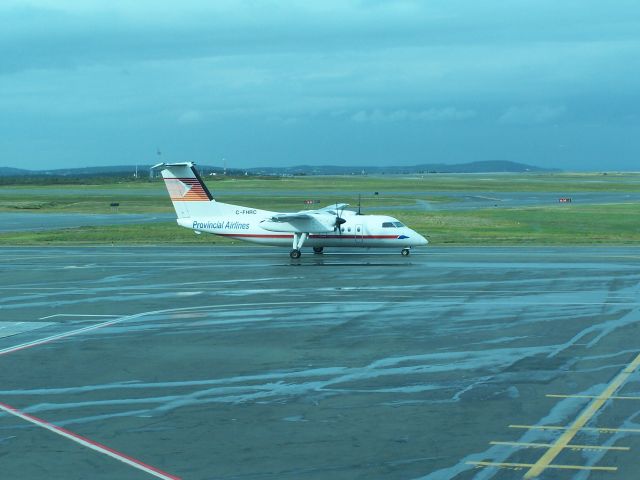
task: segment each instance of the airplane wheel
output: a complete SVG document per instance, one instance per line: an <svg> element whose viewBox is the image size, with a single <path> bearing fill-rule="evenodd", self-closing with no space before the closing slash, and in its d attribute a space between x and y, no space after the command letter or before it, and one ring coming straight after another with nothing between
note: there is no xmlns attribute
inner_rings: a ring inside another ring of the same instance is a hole
<svg viewBox="0 0 640 480"><path fill-rule="evenodd" d="M300 250L296 249L294 249L290 252L290 256L293 260L294 259L300 258L301 254Z"/></svg>
<svg viewBox="0 0 640 480"><path fill-rule="evenodd" d="M404 248L403 250L402 248L401 255L404 256L406 256L405 257L410 255L410 249L408 248Z"/></svg>
<svg viewBox="0 0 640 480"><path fill-rule="evenodd" d="M315 254L322 254L323 252L323 247L313 247L313 250Z"/></svg>

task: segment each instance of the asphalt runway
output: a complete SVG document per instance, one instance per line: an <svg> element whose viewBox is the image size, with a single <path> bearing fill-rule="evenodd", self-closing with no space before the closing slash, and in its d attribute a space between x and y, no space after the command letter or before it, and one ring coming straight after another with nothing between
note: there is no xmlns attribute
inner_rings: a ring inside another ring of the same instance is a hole
<svg viewBox="0 0 640 480"><path fill-rule="evenodd" d="M250 247L163 247L1 248L0 253L0 460L1 478L40 479L424 479L634 479L640 467L640 356L640 248L423 248L404 259L397 251L340 251L290 260L286 249Z"/></svg>

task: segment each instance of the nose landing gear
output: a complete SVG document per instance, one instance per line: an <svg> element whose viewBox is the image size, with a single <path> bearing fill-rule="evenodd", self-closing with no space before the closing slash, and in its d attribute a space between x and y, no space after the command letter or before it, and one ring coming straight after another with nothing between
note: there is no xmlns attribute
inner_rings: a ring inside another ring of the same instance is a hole
<svg viewBox="0 0 640 480"><path fill-rule="evenodd" d="M409 256L410 254L410 248L403 248L401 251L401 255L405 257Z"/></svg>

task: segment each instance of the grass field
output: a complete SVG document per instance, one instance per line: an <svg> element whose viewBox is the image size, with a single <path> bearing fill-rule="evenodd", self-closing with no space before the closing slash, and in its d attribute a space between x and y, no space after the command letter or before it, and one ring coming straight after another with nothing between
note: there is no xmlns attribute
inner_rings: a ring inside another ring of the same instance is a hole
<svg viewBox="0 0 640 480"><path fill-rule="evenodd" d="M374 213L385 213L397 217L430 239L432 245L531 245L637 244L640 240L640 205L635 203L544 205L532 207L426 211L404 210L396 207L415 204L416 200L435 202L452 202L446 192L557 192L569 196L574 192L640 192L640 174L615 174L432 175L405 177L300 177L268 180L262 179L233 179L208 181L209 188L223 201L279 211L296 211L304 208L303 200L316 199L323 205L345 201L355 205L361 193L363 211L373 206L384 209ZM119 202L119 213L166 213L174 211L161 182L140 182L107 185L33 186L0 187L0 211L36 211L40 213L111 213L110 203ZM0 234L0 245L103 244L232 243L226 239L209 235L197 235L169 221L149 224L74 228L39 232L12 232Z"/></svg>

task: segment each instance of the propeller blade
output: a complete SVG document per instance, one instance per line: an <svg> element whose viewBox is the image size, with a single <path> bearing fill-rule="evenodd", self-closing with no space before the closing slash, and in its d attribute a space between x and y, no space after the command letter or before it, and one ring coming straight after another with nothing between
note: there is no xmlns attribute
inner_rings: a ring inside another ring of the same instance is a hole
<svg viewBox="0 0 640 480"><path fill-rule="evenodd" d="M334 231L337 230L340 234L342 233L341 226L342 224L347 223L345 219L341 217L342 212L338 209L338 205L336 202L336 207L335 211L336 219L334 225ZM341 210L344 210L344 206L343 209Z"/></svg>

